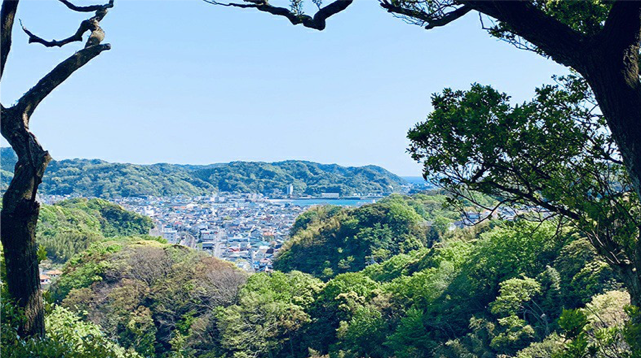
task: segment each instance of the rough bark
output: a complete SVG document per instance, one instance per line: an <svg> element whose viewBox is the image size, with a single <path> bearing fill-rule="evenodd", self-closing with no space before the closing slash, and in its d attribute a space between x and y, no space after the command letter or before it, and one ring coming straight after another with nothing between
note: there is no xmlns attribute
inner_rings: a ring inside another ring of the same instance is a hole
<svg viewBox="0 0 641 358"><path fill-rule="evenodd" d="M36 192L50 158L49 154L39 145L35 138L24 126L20 125L24 120L21 112L14 109L2 110L2 134L10 133L12 145L18 154L18 161L15 167L14 176L3 198L3 206L1 214L2 229L0 234L4 252L8 292L24 312L26 324L19 329L20 334L26 336L44 336L44 314L42 298L40 292L40 285L35 232L39 211L39 205L35 198Z"/></svg>

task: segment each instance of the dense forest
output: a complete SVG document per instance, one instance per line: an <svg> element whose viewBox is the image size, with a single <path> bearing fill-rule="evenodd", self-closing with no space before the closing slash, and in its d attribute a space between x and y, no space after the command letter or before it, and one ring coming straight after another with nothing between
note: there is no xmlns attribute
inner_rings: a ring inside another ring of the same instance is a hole
<svg viewBox="0 0 641 358"><path fill-rule="evenodd" d="M288 185L292 184L297 195L316 195L327 192L345 195L377 193L389 193L399 191L402 185L408 184L403 179L378 166L352 167L344 167L333 164L322 164L304 161L287 161L271 163L257 162L237 162L201 166L165 164L141 165L118 163L111 163L100 160L72 159L51 162L39 190L42 194L107 198L146 196L172 196L181 195L194 196L210 194L217 191L271 194L275 192L285 195ZM17 158L11 148L0 148L1 160L1 187L5 189L11 179Z"/></svg>
<svg viewBox="0 0 641 358"><path fill-rule="evenodd" d="M47 257L55 263L64 263L76 254L81 252L88 248L90 244L108 237L136 235L146 235L153 226L150 218L128 211L117 205L101 199L87 199L80 198L62 201L54 205L47 205L42 208L37 228L37 240L41 248L46 251Z"/></svg>
<svg viewBox="0 0 641 358"><path fill-rule="evenodd" d="M457 213L443 207L446 196L433 192L409 197L397 195L361 208L315 207L300 216L291 230L291 238L282 251L275 272L248 274L229 264L197 251L140 234L148 225L147 221L102 200L72 200L44 207L43 226L60 227L86 237L87 249L76 248L71 260L54 249L58 240L64 248L67 237L39 235L42 244L47 247L47 258L65 262L62 276L53 283L46 295L49 302L47 340L22 342L15 334L13 306L3 299L2 356L92 357L98 347L104 357L515 357L524 358L559 357L638 357L641 329L631 324L630 316L640 314L629 306L630 298L616 273L599 256L586 238L570 226L555 222L506 221L494 220L463 229L452 229L448 224L457 219Z"/></svg>
<svg viewBox="0 0 641 358"><path fill-rule="evenodd" d="M398 254L405 253L432 246L454 221L460 219L460 213L442 209L447 196L434 193L431 195L419 194L412 196L391 195L375 204L356 208L343 208L332 206L323 206L312 208L298 217L291 231L291 237L281 250L275 264L276 269L284 271L296 270L312 274L318 277L329 278L341 273L358 271L373 263L380 262Z"/></svg>

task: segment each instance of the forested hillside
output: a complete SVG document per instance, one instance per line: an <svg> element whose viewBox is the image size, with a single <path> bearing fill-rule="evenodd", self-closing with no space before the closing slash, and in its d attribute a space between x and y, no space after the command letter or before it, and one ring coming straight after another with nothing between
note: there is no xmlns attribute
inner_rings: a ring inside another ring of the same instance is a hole
<svg viewBox="0 0 641 358"><path fill-rule="evenodd" d="M240 292L238 303L221 310L217 317L220 334L220 345L230 357L381 357L509 357L530 358L553 357L633 357L629 343L640 342L639 328L628 324L628 314L639 314L625 309L630 298L613 272L598 256L586 240L567 228L558 234L555 224L517 223L491 223L468 230L449 232L434 247L397 255L381 263L371 265L358 272L340 274L324 283L310 275L297 272L252 275ZM271 327L266 332L257 327Z"/></svg>
<svg viewBox="0 0 641 358"><path fill-rule="evenodd" d="M74 258L65 267L63 276L51 290L51 298L63 307L82 314L88 320L96 324L122 347L134 349L144 357L165 357L171 352L189 351L200 354L209 353L213 316L218 308L227 306L235 302L239 286L245 282L247 275L232 264L214 258L186 247L132 237L95 242L89 249Z"/></svg>
<svg viewBox="0 0 641 358"><path fill-rule="evenodd" d="M449 227L449 224L460 218L460 213L443 209L446 196L434 193L429 195L421 194L411 196L392 195L376 203L357 208L343 208L332 206L312 208L298 217L291 231L291 239L283 246L274 264L276 269L284 271L297 270L324 278L329 278L341 273L358 271L373 263L380 262L398 254L432 246Z"/></svg>
<svg viewBox="0 0 641 358"><path fill-rule="evenodd" d="M87 242L88 248L74 255L64 266L63 273L46 295L53 306L47 318L49 335L44 342L21 341L12 328L16 318L11 302L3 301L2 356L17 357L33 354L44 357L89 357L99 349L104 357L349 357L353 358L486 357L547 358L593 357L638 358L641 330L628 319L640 313L628 306L630 298L615 271L601 259L588 240L571 227L554 222L487 221L472 228L449 230L449 224L458 214L443 208L444 196L434 193L411 196L393 196L383 201L357 209L322 207L309 210L296 221L276 272L247 274L229 264L182 246L165 244L164 240L134 234L147 226L145 220L101 200L75 200L44 207L43 223L53 223L81 236L86 232L100 233ZM49 242L68 239L53 235ZM47 218L57 212L56 221Z"/></svg>
<svg viewBox="0 0 641 358"><path fill-rule="evenodd" d="M81 198L62 201L53 205L46 205L41 208L36 237L41 248L46 251L46 256L55 263L63 263L76 254L86 249L93 243L108 237L139 235L146 235L153 226L150 218L125 210L120 206L101 199L86 199Z"/></svg>
<svg viewBox="0 0 641 358"><path fill-rule="evenodd" d="M624 357L630 349L624 341L624 336L634 337L634 329L625 325L628 315L623 309L630 299L610 268L599 259L587 241L568 230L555 238L555 225L545 225L534 232L535 224L495 224L445 235L442 241L432 248L397 255L379 264L373 264L358 272L340 274L326 282L300 272L251 275L247 284L237 291L245 276L213 259L208 259L188 250L149 241L109 241L96 244L68 264L63 277L52 291L52 297L64 307L83 314L126 348L134 348L145 357L181 351L184 356L229 357L306 357L327 354L344 357L475 357L504 355L508 357L577 357L568 353L574 342L586 352L592 347Z"/></svg>
<svg viewBox="0 0 641 358"><path fill-rule="evenodd" d="M399 191L406 181L382 168L376 166L354 167L344 167L333 164L329 165L303 161L288 161L272 163L256 162L236 162L203 166L163 164L141 165L118 163L111 163L100 160L72 159L73 160L52 161L48 167L39 190L43 194L107 198L145 196L174 196L179 195L198 196L220 191L272 194L276 191L282 194L286 193L288 185L293 185L296 194L315 195L326 192L337 193L344 195L376 193L387 193ZM1 148L2 189L6 188L11 178L16 160L14 152L9 148Z"/></svg>
<svg viewBox="0 0 641 358"><path fill-rule="evenodd" d="M210 168L197 170L192 173L195 177L212 184L220 191L229 191L269 193L275 190L285 191L289 184L294 185L294 193L316 195L325 192L338 193L345 195L376 193L387 193L398 191L401 185L406 184L405 180L380 167L371 165L362 167L344 167L334 164L322 164L305 161L289 161L271 163L255 162L235 162Z"/></svg>

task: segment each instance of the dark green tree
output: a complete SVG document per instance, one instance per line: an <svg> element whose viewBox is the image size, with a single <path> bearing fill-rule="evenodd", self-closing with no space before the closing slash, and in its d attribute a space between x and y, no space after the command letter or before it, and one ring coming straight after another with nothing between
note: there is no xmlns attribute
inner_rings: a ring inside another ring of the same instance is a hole
<svg viewBox="0 0 641 358"><path fill-rule="evenodd" d="M586 82L579 78L571 77L560 80L560 85L539 87L535 99L519 105L510 105L508 96L486 86L474 85L467 91L454 91L447 89L441 94L433 95L434 110L425 122L419 124L408 133L411 143L410 152L415 160L423 163L425 177L454 194L456 198L474 200L475 193L482 193L500 198L500 203L525 211L542 219L558 216L568 220L585 235L597 251L618 273L627 286L635 305L641 304L641 247L639 241L640 206L638 196L628 176L619 150L608 130L606 117L599 113Z"/></svg>

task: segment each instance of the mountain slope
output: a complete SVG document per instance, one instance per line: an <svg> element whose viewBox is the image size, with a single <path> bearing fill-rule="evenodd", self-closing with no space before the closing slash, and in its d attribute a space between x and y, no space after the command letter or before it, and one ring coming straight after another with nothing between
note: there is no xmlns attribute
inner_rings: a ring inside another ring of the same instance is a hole
<svg viewBox="0 0 641 358"><path fill-rule="evenodd" d="M234 162L222 164L202 165L186 165L164 164L142 165L119 163L111 163L100 160L73 159L51 162L48 167L39 193L54 195L73 195L106 198L140 196L165 196L186 195L191 196L204 195L219 191L271 194L275 192L285 193L289 184L293 184L295 193L313 195L328 192L344 195L376 193L387 193L397 191L405 184L405 180L378 166L344 167L334 164L324 164L302 161L286 161L273 163L257 162ZM0 188L5 189L11 177L16 160L15 155L10 148L0 148L2 171L2 179Z"/></svg>

